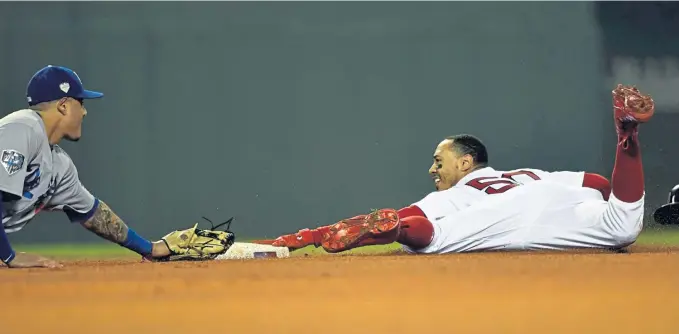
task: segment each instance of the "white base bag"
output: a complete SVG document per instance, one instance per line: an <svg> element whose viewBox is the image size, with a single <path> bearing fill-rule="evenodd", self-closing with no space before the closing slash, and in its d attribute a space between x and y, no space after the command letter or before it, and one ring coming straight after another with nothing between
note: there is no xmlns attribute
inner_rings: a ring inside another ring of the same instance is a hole
<svg viewBox="0 0 679 334"><path fill-rule="evenodd" d="M275 247L275 246L241 242L235 242L227 251L227 252L216 257L215 260L241 260L246 259L269 258L289 258L290 253L287 247Z"/></svg>

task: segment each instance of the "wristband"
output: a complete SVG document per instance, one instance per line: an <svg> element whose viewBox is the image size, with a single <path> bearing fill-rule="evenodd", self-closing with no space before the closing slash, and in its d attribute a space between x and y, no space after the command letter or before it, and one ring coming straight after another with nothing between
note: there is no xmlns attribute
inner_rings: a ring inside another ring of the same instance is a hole
<svg viewBox="0 0 679 334"><path fill-rule="evenodd" d="M126 240L120 245L131 250L143 256L150 255L152 252L153 246L151 242L145 239L138 235L135 231L128 227L128 232Z"/></svg>

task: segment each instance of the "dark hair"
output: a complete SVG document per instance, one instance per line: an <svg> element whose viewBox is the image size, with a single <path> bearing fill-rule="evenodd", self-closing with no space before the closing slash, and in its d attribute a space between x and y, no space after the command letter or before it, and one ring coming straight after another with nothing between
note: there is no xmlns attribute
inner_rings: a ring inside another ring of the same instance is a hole
<svg viewBox="0 0 679 334"><path fill-rule="evenodd" d="M475 164L479 166L488 166L488 155L487 150L484 144L476 137L472 135L464 134L452 136L445 138L452 141L451 147L457 151L461 155L471 155Z"/></svg>

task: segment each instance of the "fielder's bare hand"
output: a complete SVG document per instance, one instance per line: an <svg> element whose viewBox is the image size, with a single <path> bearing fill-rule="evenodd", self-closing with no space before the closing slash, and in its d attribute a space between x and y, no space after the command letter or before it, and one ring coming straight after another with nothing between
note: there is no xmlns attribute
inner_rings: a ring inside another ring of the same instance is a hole
<svg viewBox="0 0 679 334"><path fill-rule="evenodd" d="M25 253L21 252L17 252L15 258L7 265L11 268L62 268L62 265L56 261L38 255Z"/></svg>

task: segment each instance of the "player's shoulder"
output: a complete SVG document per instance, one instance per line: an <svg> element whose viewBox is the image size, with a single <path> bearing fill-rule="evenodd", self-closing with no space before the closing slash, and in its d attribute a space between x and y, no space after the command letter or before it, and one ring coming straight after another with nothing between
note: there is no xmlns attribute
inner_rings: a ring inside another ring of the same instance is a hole
<svg viewBox="0 0 679 334"><path fill-rule="evenodd" d="M63 148L56 144L52 146L52 153L53 157L58 158L56 159L62 160L67 162L71 162L72 160L70 156Z"/></svg>
<svg viewBox="0 0 679 334"><path fill-rule="evenodd" d="M58 144L54 144L52 147L52 150L54 154L65 155L63 156L70 157L66 151L60 146Z"/></svg>
<svg viewBox="0 0 679 334"><path fill-rule="evenodd" d="M77 168L74 162L68 153L60 146L56 144L52 146L52 158L53 170L58 174L69 175L73 175L77 174Z"/></svg>
<svg viewBox="0 0 679 334"><path fill-rule="evenodd" d="M467 198L468 190L463 187L457 185L445 190L434 191L426 195L424 198L428 200L435 199L445 199L449 201L453 200L457 198Z"/></svg>
<svg viewBox="0 0 679 334"><path fill-rule="evenodd" d="M522 168L518 168L504 171L501 172L504 174L510 174L526 172L541 173L547 173L547 171L537 168L533 168L526 167Z"/></svg>
<svg viewBox="0 0 679 334"><path fill-rule="evenodd" d="M503 178L508 178L520 183L525 184L534 181L547 179L552 177L551 172L536 168L527 168L523 167L525 168L520 168L504 171L502 175Z"/></svg>
<svg viewBox="0 0 679 334"><path fill-rule="evenodd" d="M11 113L1 118L0 119L0 129L8 129L13 128L19 130L32 131L38 133L41 131L41 120L35 111L28 109L23 109Z"/></svg>

